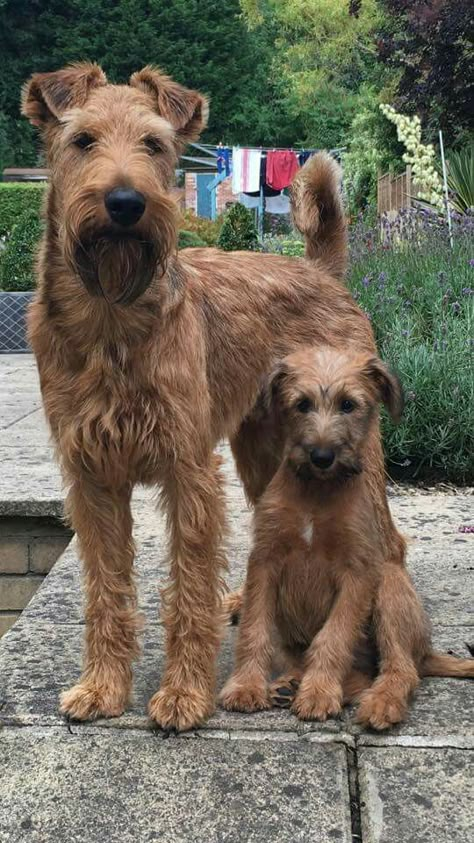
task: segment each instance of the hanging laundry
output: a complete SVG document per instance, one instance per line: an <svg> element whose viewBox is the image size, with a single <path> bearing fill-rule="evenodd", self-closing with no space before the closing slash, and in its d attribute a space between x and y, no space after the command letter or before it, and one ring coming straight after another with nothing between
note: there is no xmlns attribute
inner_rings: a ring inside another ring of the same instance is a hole
<svg viewBox="0 0 474 843"><path fill-rule="evenodd" d="M300 167L304 166L307 160L315 154L313 150L304 150L304 149L298 154L298 159Z"/></svg>
<svg viewBox="0 0 474 843"><path fill-rule="evenodd" d="M268 198L265 203L265 211L270 214L279 215L285 215L290 213L290 200L289 196L282 192L276 196Z"/></svg>
<svg viewBox="0 0 474 843"><path fill-rule="evenodd" d="M263 185L263 194L265 198L272 197L280 195L280 190L276 190L268 185L266 183L266 155L267 154L263 153L261 158L260 173L260 189ZM247 192L248 196L260 197L260 190L252 192Z"/></svg>
<svg viewBox="0 0 474 843"><path fill-rule="evenodd" d="M267 152L266 169L266 183L275 189L281 190L289 186L299 168L298 160L296 154L290 150L276 150Z"/></svg>
<svg viewBox="0 0 474 843"><path fill-rule="evenodd" d="M290 200L288 196L282 192L280 192L273 196L265 199L265 212L274 215L285 215L290 213ZM239 195L239 202L249 209L258 209L260 206L260 197L243 193Z"/></svg>
<svg viewBox="0 0 474 843"><path fill-rule="evenodd" d="M242 176L243 154L243 149L239 147L234 147L232 151L232 193L235 194L242 192Z"/></svg>
<svg viewBox="0 0 474 843"><path fill-rule="evenodd" d="M217 158L217 170L218 174L225 172L227 178L230 174L230 149L221 144L216 148Z"/></svg>
<svg viewBox="0 0 474 843"><path fill-rule="evenodd" d="M232 189L233 193L260 191L260 169L262 153L261 150L244 148L234 148L232 157L233 161L233 172Z"/></svg>

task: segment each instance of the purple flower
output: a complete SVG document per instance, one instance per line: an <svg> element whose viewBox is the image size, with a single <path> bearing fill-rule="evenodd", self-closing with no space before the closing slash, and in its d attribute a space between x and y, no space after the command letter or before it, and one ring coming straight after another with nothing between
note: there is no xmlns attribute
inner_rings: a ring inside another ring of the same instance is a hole
<svg viewBox="0 0 474 843"><path fill-rule="evenodd" d="M474 259L470 259L469 261L469 265L470 267L474 267Z"/></svg>
<svg viewBox="0 0 474 843"><path fill-rule="evenodd" d="M379 281L384 282L385 282L386 278L387 277L385 272L382 271L379 275Z"/></svg>
<svg viewBox="0 0 474 843"><path fill-rule="evenodd" d="M457 301L453 303L452 304L451 306L453 313L457 314L460 312L461 308L460 304Z"/></svg>
<svg viewBox="0 0 474 843"><path fill-rule="evenodd" d="M368 276L364 276L361 283L366 288L369 286L370 282L370 277Z"/></svg>
<svg viewBox="0 0 474 843"><path fill-rule="evenodd" d="M469 287L466 287L462 289L462 294L466 296L473 295L474 293L474 289L473 289Z"/></svg>

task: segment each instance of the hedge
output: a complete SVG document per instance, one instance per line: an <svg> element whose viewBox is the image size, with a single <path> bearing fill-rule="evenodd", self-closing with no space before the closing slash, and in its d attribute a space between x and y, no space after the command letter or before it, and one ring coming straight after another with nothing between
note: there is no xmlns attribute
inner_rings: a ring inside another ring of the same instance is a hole
<svg viewBox="0 0 474 843"><path fill-rule="evenodd" d="M34 209L39 217L45 189L45 183L16 183L0 182L0 236L9 236L12 232L14 225L19 222L24 213Z"/></svg>

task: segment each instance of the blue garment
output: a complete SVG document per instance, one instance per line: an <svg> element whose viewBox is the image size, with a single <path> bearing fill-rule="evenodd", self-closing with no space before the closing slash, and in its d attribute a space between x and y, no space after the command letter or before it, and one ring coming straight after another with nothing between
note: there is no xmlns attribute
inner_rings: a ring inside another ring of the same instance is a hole
<svg viewBox="0 0 474 843"><path fill-rule="evenodd" d="M217 157L217 171L220 175L220 173L225 172L226 177L230 175L230 149L227 147L216 147Z"/></svg>

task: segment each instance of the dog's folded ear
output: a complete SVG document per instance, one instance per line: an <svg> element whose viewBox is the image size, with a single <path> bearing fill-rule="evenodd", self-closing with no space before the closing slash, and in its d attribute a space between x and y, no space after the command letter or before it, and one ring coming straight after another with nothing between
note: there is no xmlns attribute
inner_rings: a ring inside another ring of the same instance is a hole
<svg viewBox="0 0 474 843"><path fill-rule="evenodd" d="M140 71L133 74L130 79L130 85L141 89L154 98L157 113L168 121L174 128L178 142L184 146L189 142L197 139L207 124L209 111L208 100L198 92L184 87L152 66L148 66Z"/></svg>
<svg viewBox="0 0 474 843"><path fill-rule="evenodd" d="M277 405L280 397L283 385L289 374L289 367L284 359L276 364L267 380L264 390L264 403L267 410L269 410Z"/></svg>
<svg viewBox="0 0 474 843"><path fill-rule="evenodd" d="M393 420L397 423L400 421L404 407L404 396L401 382L397 374L391 370L377 357L369 358L363 369L363 374L371 380L376 385L380 399L386 406Z"/></svg>
<svg viewBox="0 0 474 843"><path fill-rule="evenodd" d="M34 125L42 129L53 120L58 121L64 112L75 107L83 107L92 89L107 84L106 76L98 65L84 62L71 65L59 71L47 73L36 73L25 84L22 91L21 112Z"/></svg>

